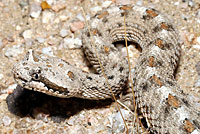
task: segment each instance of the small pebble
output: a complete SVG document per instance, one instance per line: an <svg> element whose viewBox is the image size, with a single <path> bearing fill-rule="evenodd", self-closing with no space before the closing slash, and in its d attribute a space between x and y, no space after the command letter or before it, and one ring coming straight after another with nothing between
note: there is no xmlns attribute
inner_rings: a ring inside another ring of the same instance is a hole
<svg viewBox="0 0 200 134"><path fill-rule="evenodd" d="M9 94L1 94L0 97L0 101L5 101L8 95Z"/></svg>
<svg viewBox="0 0 200 134"><path fill-rule="evenodd" d="M79 30L84 28L84 23L81 21L77 21L70 24L70 30L73 32L75 32Z"/></svg>
<svg viewBox="0 0 200 134"><path fill-rule="evenodd" d="M19 5L22 9L25 7L29 5L27 1L24 0L20 0Z"/></svg>
<svg viewBox="0 0 200 134"><path fill-rule="evenodd" d="M196 49L200 49L200 44L196 44L198 45L192 45L192 47Z"/></svg>
<svg viewBox="0 0 200 134"><path fill-rule="evenodd" d="M52 7L47 3L49 2L43 1L42 0L40 7L41 5L42 10L49 9Z"/></svg>
<svg viewBox="0 0 200 134"><path fill-rule="evenodd" d="M28 30L25 30L22 35L23 35L23 38L26 39L30 39L32 36L32 32L29 28Z"/></svg>
<svg viewBox="0 0 200 134"><path fill-rule="evenodd" d="M9 126L11 124L11 120L10 117L6 116L4 116L2 120L2 121L5 126Z"/></svg>
<svg viewBox="0 0 200 134"><path fill-rule="evenodd" d="M188 35L188 42L192 43L195 38L195 34L192 34Z"/></svg>
<svg viewBox="0 0 200 134"><path fill-rule="evenodd" d="M2 39L1 38L0 41L0 49L3 45Z"/></svg>
<svg viewBox="0 0 200 134"><path fill-rule="evenodd" d="M42 10L40 5L38 4L40 3L34 3L31 5L30 16L34 18L38 18L39 17Z"/></svg>
<svg viewBox="0 0 200 134"><path fill-rule="evenodd" d="M136 2L136 5L141 6L143 5L143 1L140 1Z"/></svg>
<svg viewBox="0 0 200 134"><path fill-rule="evenodd" d="M62 3L57 4L52 6L52 9L56 12L58 12L66 8L66 4L61 2Z"/></svg>
<svg viewBox="0 0 200 134"><path fill-rule="evenodd" d="M34 109L33 112L33 117L38 120L41 120L47 123L49 121L48 116L49 118L49 114L43 113L44 112L37 110L39 109Z"/></svg>
<svg viewBox="0 0 200 134"><path fill-rule="evenodd" d="M17 25L16 28L17 31L20 31L21 30L21 26Z"/></svg>
<svg viewBox="0 0 200 134"><path fill-rule="evenodd" d="M196 40L199 45L200 45L200 37L197 37Z"/></svg>
<svg viewBox="0 0 200 134"><path fill-rule="evenodd" d="M195 6L195 2L194 2L191 0L189 0L188 4L190 7L194 7Z"/></svg>
<svg viewBox="0 0 200 134"><path fill-rule="evenodd" d="M43 43L47 40L45 38L39 37L36 39L39 43Z"/></svg>
<svg viewBox="0 0 200 134"><path fill-rule="evenodd" d="M198 22L196 23L200 23L200 19L195 20Z"/></svg>
<svg viewBox="0 0 200 134"><path fill-rule="evenodd" d="M68 33L67 29L61 29L60 33L61 37L65 37L69 34Z"/></svg>
<svg viewBox="0 0 200 134"><path fill-rule="evenodd" d="M24 53L24 49L25 48L21 47L20 43L19 45L14 45L14 46L7 49L5 53L5 56L8 57L15 57L22 53Z"/></svg>
<svg viewBox="0 0 200 134"><path fill-rule="evenodd" d="M52 46L55 45L55 46L59 45L60 41L60 39L54 36L49 36L47 43Z"/></svg>
<svg viewBox="0 0 200 134"><path fill-rule="evenodd" d="M14 42L15 41L13 37L14 36L8 35L6 39L9 41L7 42Z"/></svg>
<svg viewBox="0 0 200 134"><path fill-rule="evenodd" d="M53 56L53 51L51 47L47 47L42 49L42 53L50 56Z"/></svg>
<svg viewBox="0 0 200 134"><path fill-rule="evenodd" d="M174 2L175 7L176 6L179 6L180 4L180 2Z"/></svg>
<svg viewBox="0 0 200 134"><path fill-rule="evenodd" d="M63 48L71 49L74 48L80 48L82 44L82 41L78 38L72 39L74 38L66 38L61 42L60 46Z"/></svg>
<svg viewBox="0 0 200 134"><path fill-rule="evenodd" d="M119 5L124 5L131 4L131 0L116 0L116 4Z"/></svg>
<svg viewBox="0 0 200 134"><path fill-rule="evenodd" d="M14 84L10 85L7 89L7 93L10 94L12 93L17 86L17 84Z"/></svg>
<svg viewBox="0 0 200 134"><path fill-rule="evenodd" d="M197 88L199 88L200 86L200 78L195 82L194 86Z"/></svg>
<svg viewBox="0 0 200 134"><path fill-rule="evenodd" d="M54 13L53 13L50 11L46 10L42 12L42 23L47 23L52 22L50 21L54 19Z"/></svg>
<svg viewBox="0 0 200 134"><path fill-rule="evenodd" d="M85 118L84 112L82 112L81 114L80 112L79 118L80 120L84 120Z"/></svg>
<svg viewBox="0 0 200 134"><path fill-rule="evenodd" d="M61 21L65 21L69 19L69 17L65 15L60 15L59 18Z"/></svg>
<svg viewBox="0 0 200 134"><path fill-rule="evenodd" d="M82 14L80 13L76 16L80 21L84 22L85 20Z"/></svg>
<svg viewBox="0 0 200 134"><path fill-rule="evenodd" d="M33 42L32 43L32 39L28 38L29 39L25 39L25 43L26 47L30 48L31 47Z"/></svg>
<svg viewBox="0 0 200 134"><path fill-rule="evenodd" d="M123 133L125 130L125 128L123 120L121 116L120 112L116 112L118 113L115 113L108 117L108 119L110 123L110 124L109 126L113 128L111 129L115 132L113 133ZM127 119L132 119L129 117L133 116L129 113L129 111L122 109L121 108L121 112L124 118Z"/></svg>
<svg viewBox="0 0 200 134"><path fill-rule="evenodd" d="M50 5L52 5L53 4L55 0L46 0L46 2ZM58 2L60 2L59 0ZM61 1L62 1L63 0L61 0Z"/></svg>
<svg viewBox="0 0 200 134"><path fill-rule="evenodd" d="M188 95L188 99L189 98L191 102L200 102L200 98L193 95Z"/></svg>
<svg viewBox="0 0 200 134"><path fill-rule="evenodd" d="M92 10L94 13L98 13L97 12L102 10L102 7L98 6L94 6L96 7L91 8L91 12Z"/></svg>
<svg viewBox="0 0 200 134"><path fill-rule="evenodd" d="M200 112L200 102L198 103L194 103L194 104L197 110L198 109Z"/></svg>
<svg viewBox="0 0 200 134"><path fill-rule="evenodd" d="M104 3L103 1L102 7L105 8L109 7L112 3L112 1L105 1Z"/></svg>
<svg viewBox="0 0 200 134"><path fill-rule="evenodd" d="M181 8L186 9L188 8L188 4L186 3L181 3L180 6Z"/></svg>
<svg viewBox="0 0 200 134"><path fill-rule="evenodd" d="M106 129L103 124L99 124L101 125L96 126L95 133L99 133L105 130Z"/></svg>
<svg viewBox="0 0 200 134"><path fill-rule="evenodd" d="M1 79L5 76L3 74L0 74L0 79Z"/></svg>

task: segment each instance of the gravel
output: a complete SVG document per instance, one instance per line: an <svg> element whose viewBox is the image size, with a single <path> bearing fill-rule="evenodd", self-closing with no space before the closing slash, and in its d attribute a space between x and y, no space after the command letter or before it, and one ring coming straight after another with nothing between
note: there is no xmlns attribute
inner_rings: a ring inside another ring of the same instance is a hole
<svg viewBox="0 0 200 134"><path fill-rule="evenodd" d="M89 71L88 64L84 57L83 53L80 49L82 45L80 33L84 27L84 18L81 11L81 4L85 10L87 20L100 10L112 4L112 1L104 0L93 1L87 0L69 0L65 1L61 0L46 0L48 6L41 8L41 2L37 0L21 0L17 1L11 0L0 0L0 8L1 12L0 17L0 89L0 133L50 133L87 134L97 133L101 134L124 133L124 125L119 114L115 106L111 101L95 102L87 100L83 100L74 98L70 99L63 99L47 96L24 90L16 86L12 73L12 69L13 65L23 58L28 49L34 49L41 53L57 56L82 69ZM175 1L177 0L165 0L145 1L137 0L133 1L129 0L114 0L118 4L133 3L138 5L154 7L171 18L179 31L182 43L182 50L180 62L176 77L178 83L184 91L192 96L191 99L199 108L200 88L200 75L198 70L195 65L200 62L200 17L199 0ZM134 47L128 47L133 52L131 55L131 60L135 66L139 54ZM122 109L123 113L127 119L131 116L126 110ZM16 87L17 91L12 90ZM8 98L8 93L10 94Z"/></svg>

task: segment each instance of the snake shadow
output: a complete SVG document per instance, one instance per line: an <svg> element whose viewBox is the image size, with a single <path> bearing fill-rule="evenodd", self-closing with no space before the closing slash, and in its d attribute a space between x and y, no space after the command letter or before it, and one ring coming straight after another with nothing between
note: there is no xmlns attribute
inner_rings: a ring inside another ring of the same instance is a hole
<svg viewBox="0 0 200 134"><path fill-rule="evenodd" d="M40 113L48 114L54 122L59 122L63 121L71 116L72 116L78 113L82 110L86 109L101 108L108 106L113 102L112 99L103 100L99 101L89 100L77 98L60 98L47 95L42 93L29 90L23 88L18 85L12 94L8 95L6 99L7 104L8 106L8 110L12 113L18 116L22 117L29 116L33 118L34 118L34 114L36 110L38 113L42 112Z"/></svg>

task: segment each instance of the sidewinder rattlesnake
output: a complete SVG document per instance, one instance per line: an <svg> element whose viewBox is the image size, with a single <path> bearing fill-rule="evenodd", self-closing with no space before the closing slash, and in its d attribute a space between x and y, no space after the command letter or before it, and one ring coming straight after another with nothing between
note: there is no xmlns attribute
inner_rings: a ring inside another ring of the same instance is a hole
<svg viewBox="0 0 200 134"><path fill-rule="evenodd" d="M94 42L106 75L107 75L110 86L115 95L119 94L127 85L129 76L128 63L126 58L122 56L114 44L114 42L123 41L125 37L124 30L124 15L126 15L127 41L139 44L142 50L133 74L132 75L136 101L139 111L146 120L148 125L148 129L151 133L172 134L200 134L200 112L196 111L194 106L187 101L187 97L180 88L179 89L174 78L174 74L180 54L180 44L179 37L175 28L166 16L162 15L156 10L151 8L141 7L133 5L127 5L123 6L111 6L96 14L90 21L91 30L93 34ZM85 72L56 57L47 58L41 55L40 56L36 55L30 50L24 59L14 66L13 71L14 77L18 84L24 88L41 92L54 96L65 98L76 97L87 99L98 100L104 99L112 97L102 73L96 54L91 44L92 44L89 32L86 27L82 35L83 49L86 56L90 63L96 69L96 74Z"/></svg>

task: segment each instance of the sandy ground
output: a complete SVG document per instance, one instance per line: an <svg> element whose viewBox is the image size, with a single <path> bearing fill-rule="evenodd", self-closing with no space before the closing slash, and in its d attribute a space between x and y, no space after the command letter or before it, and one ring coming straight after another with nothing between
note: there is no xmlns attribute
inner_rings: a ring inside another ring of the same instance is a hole
<svg viewBox="0 0 200 134"><path fill-rule="evenodd" d="M115 106L110 100L103 102L98 102L78 99L74 98L70 99L59 99L52 97L23 90L18 87L16 92L9 98L9 107L7 106L6 99L9 93L12 93L16 86L11 70L14 64L23 58L28 49L34 49L38 52L57 56L69 62L74 65L83 69L88 70L87 63L80 48L81 44L80 33L84 25L84 20L81 11L81 5L85 10L87 16L92 16L111 2L100 0L73 0L61 1L49 0L50 9L44 9L49 7L43 3L43 11L40 7L41 1L37 0L1 0L0 3L0 86L0 133L66 133L70 134L101 133L112 133L113 126L111 124L112 118L112 114L116 113ZM199 0L156 0L148 1L136 0L132 1L126 0L113 0L113 2L131 2L139 5L153 7L163 13L168 15L172 20L179 31L182 42L182 53L180 63L177 71L176 78L181 88L191 96L191 100L200 108L200 76L197 75L200 74L200 4ZM122 133L124 129L117 128L116 133ZM92 104L88 107L87 103ZM22 96L18 94L22 92Z"/></svg>

